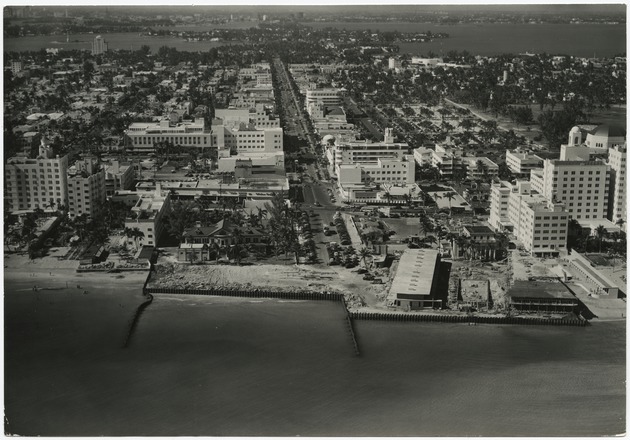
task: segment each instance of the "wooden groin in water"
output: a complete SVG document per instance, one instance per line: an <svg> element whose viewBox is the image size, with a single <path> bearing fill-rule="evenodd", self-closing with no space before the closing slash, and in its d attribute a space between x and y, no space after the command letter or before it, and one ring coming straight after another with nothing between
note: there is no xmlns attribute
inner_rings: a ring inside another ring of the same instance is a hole
<svg viewBox="0 0 630 440"><path fill-rule="evenodd" d="M423 314L364 312L355 312L349 312L351 319L364 320L397 321L400 322L434 322L457 323L480 324L502 324L525 325L573 326L578 326L582 327L588 325L588 321L577 319L541 318L531 317L480 316L430 314Z"/></svg>

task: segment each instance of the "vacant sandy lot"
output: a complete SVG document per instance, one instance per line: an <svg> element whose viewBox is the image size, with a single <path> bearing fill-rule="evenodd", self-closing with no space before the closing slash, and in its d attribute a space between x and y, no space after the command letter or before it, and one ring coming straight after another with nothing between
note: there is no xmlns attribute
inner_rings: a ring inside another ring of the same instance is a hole
<svg viewBox="0 0 630 440"><path fill-rule="evenodd" d="M349 307L354 308L366 305L377 306L384 303L386 284L371 284L355 271L337 266L327 267L310 266L252 265L243 266L229 265L195 265L172 263L165 263L156 265L156 272L152 276L148 287L170 287L196 289L220 288L239 289L264 289L286 291L338 292L345 294ZM387 278L386 274L381 274L385 282Z"/></svg>

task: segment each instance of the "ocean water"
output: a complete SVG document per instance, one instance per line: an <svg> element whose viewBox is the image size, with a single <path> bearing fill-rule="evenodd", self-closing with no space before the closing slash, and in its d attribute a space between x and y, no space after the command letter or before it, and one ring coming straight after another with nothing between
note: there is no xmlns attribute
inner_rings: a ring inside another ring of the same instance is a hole
<svg viewBox="0 0 630 440"><path fill-rule="evenodd" d="M539 53L564 54L585 57L609 57L626 51L626 25L592 24L573 25L559 24L507 24L497 23L475 24L439 25L431 23L365 22L345 22L323 23L304 23L315 28L334 27L355 30L367 29L385 31L416 32L428 31L449 33L449 38L436 40L426 43L399 43L401 53L419 54L426 55L431 51L439 55L444 54L451 50L461 51L466 50L473 54L489 56L505 53L535 52ZM155 54L162 45L174 47L182 51L206 51L213 47L233 43L202 41L190 43L179 38L142 36L136 33L112 33L103 35L110 49L139 49L141 45L148 45ZM71 43L65 43L65 36L34 36L3 39L3 51L35 51L50 47L90 50L95 34L70 35ZM250 27L250 23L241 23L237 22L225 27ZM218 26L205 27L193 27L198 31L209 30Z"/></svg>
<svg viewBox="0 0 630 440"><path fill-rule="evenodd" d="M598 323L586 328L504 326L419 323L354 322L362 356L355 357L340 303L264 300L159 295L146 310L127 350L117 344L128 315L126 311L117 318L95 319L109 314L106 297L86 316L67 316L61 299L38 305L38 318L25 294L5 296L5 406L9 432L25 435L57 435L370 436L595 436L625 433L625 323ZM70 320L81 335L71 331Z"/></svg>

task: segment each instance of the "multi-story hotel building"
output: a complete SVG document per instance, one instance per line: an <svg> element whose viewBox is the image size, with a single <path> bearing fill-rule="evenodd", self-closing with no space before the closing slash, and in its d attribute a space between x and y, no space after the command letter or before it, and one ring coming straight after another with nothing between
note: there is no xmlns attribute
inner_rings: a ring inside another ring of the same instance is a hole
<svg viewBox="0 0 630 440"><path fill-rule="evenodd" d="M180 122L176 116L172 114L170 117L165 117L159 122L140 122L132 123L125 132L129 141L129 143L135 153L151 153L155 152L155 144L162 142L170 142L176 146L182 147L207 148L212 147L212 137L210 131L206 129L204 118L200 118L194 121L185 120Z"/></svg>
<svg viewBox="0 0 630 440"><path fill-rule="evenodd" d="M97 157L87 157L82 160L78 161L72 166L68 168L68 176L67 180L68 188L68 215L72 218L82 215L93 217L99 213L106 199L105 178L105 171L99 166Z"/></svg>
<svg viewBox="0 0 630 440"><path fill-rule="evenodd" d="M619 145L609 148L608 153L608 163L610 166L611 175L610 184L611 187L609 191L611 198L609 202L609 212L608 219L615 223L620 219L626 220L626 200L627 194L626 165L626 144Z"/></svg>
<svg viewBox="0 0 630 440"><path fill-rule="evenodd" d="M151 246L156 246L163 230L164 225L162 220L165 214L169 212L170 208L170 200L168 192L162 193L161 186L158 182L154 191L147 193L140 193L139 198L135 205L131 210L131 216L125 220L125 228L134 229L136 228L145 235L138 240L141 244ZM134 237L128 237L128 244L134 245Z"/></svg>
<svg viewBox="0 0 630 440"><path fill-rule="evenodd" d="M530 179L533 189L544 196L550 201L565 204L565 208L572 218L578 220L593 220L606 218L608 214L608 206L610 182L610 167L601 161L563 161L546 159L543 170L532 171Z"/></svg>
<svg viewBox="0 0 630 440"><path fill-rule="evenodd" d="M67 156L61 157L57 156L53 157L52 149L43 137L40 145L38 158L33 159L18 157L8 159L5 169L5 202L10 212L31 211L37 208L46 209L50 207L51 202L57 206L61 204L67 204L67 176L68 160Z"/></svg>
<svg viewBox="0 0 630 440"><path fill-rule="evenodd" d="M535 256L557 256L561 250L566 249L568 223L569 215L564 209L564 204L550 202L545 196L534 191L530 182L521 181L514 184L505 181L492 185L491 194L491 206L489 223L496 231L511 231L528 252Z"/></svg>
<svg viewBox="0 0 630 440"><path fill-rule="evenodd" d="M104 167L105 173L105 182L106 194L108 197L114 195L116 191L123 190L128 190L133 188L134 170L132 165L125 165L114 159L112 162Z"/></svg>

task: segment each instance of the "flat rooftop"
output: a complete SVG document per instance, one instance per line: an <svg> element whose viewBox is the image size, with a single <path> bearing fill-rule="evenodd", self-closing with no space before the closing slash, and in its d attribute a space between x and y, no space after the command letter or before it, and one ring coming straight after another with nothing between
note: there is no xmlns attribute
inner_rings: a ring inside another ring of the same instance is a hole
<svg viewBox="0 0 630 440"><path fill-rule="evenodd" d="M438 251L431 249L406 249L401 256L396 273L390 289L390 295L406 294L421 295L428 296L431 292L431 288L434 275Z"/></svg>
<svg viewBox="0 0 630 440"><path fill-rule="evenodd" d="M519 281L517 280L507 293L512 298L528 298L551 299L576 299L574 295L568 290L568 288L559 281L549 280L551 281Z"/></svg>

